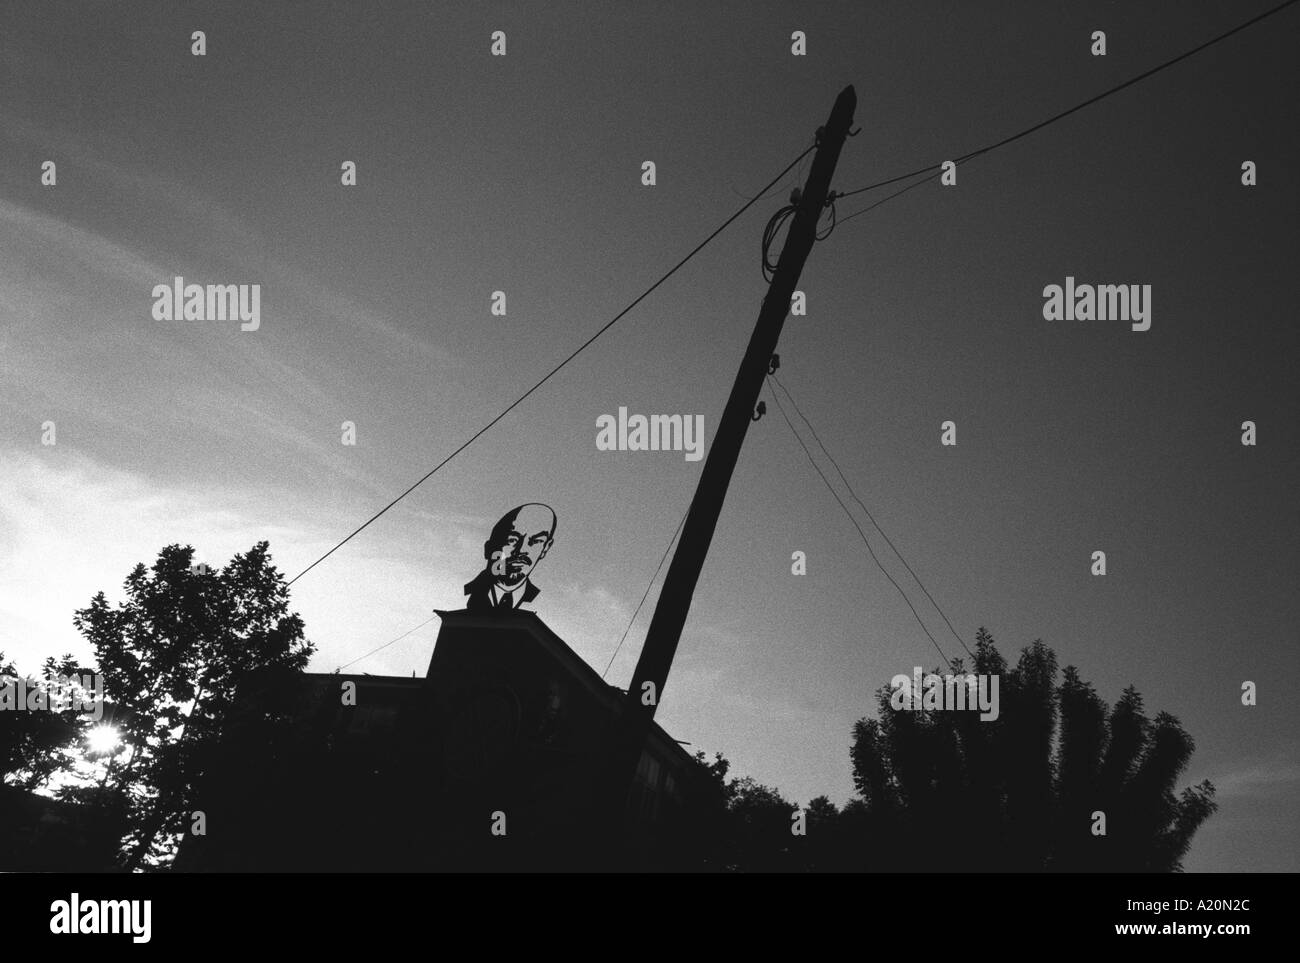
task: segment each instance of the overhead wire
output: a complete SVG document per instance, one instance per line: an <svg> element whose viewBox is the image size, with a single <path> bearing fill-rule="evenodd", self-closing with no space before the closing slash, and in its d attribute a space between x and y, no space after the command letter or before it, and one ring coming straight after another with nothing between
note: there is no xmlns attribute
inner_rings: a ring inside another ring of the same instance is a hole
<svg viewBox="0 0 1300 963"><path fill-rule="evenodd" d="M399 636L360 656L355 659L336 668L336 673L355 664L409 636L434 620L437 616L436 614L418 625Z"/></svg>
<svg viewBox="0 0 1300 963"><path fill-rule="evenodd" d="M1105 99L1213 46L1295 4L1300 0L1284 0L1286 1L1196 46L1129 79L1031 126L993 143L952 159L953 163L959 165L969 160L1012 143ZM837 193L842 198L863 193L923 174L941 171L943 161L855 189ZM923 180L891 195L874 205L845 217L846 221L926 181Z"/></svg>
<svg viewBox="0 0 1300 963"><path fill-rule="evenodd" d="M806 155L799 163L791 179L791 183L796 187L803 183L803 174L807 161ZM785 185L777 185L761 192L755 199L762 200L775 195L779 192L792 189ZM729 188L734 195L745 198L750 196L730 186Z"/></svg>
<svg viewBox="0 0 1300 963"><path fill-rule="evenodd" d="M769 187L778 182L806 156L817 148L814 143L801 153L765 186L663 275L552 369L423 476L286 583L292 585L388 511L498 423L647 297L755 203Z"/></svg>
<svg viewBox="0 0 1300 963"><path fill-rule="evenodd" d="M754 196L626 307L436 466L286 583L292 585L397 504L511 412L667 280L757 201L767 196L769 191L816 148L816 143L806 149ZM830 208L830 226L818 239L826 239L838 224L864 214L927 182L942 171L942 161L847 192L830 191L826 206ZM958 165L1021 139L1144 80L1296 4L1299 0L1286 1L1152 68L1021 131L953 159ZM947 665L948 659L903 589L879 560L867 536L811 454L776 393L769 384L776 405L814 469L857 530L875 563L903 598L921 628ZM832 464L852 496L919 585L965 650L971 651L934 598L852 488L837 462L826 448L784 384L769 376L786 396ZM834 201L913 178L920 178L864 208L838 220ZM769 251L783 223L795 212L798 187L792 194L792 202L772 216L764 230L762 248L763 275L769 281L776 266L769 261ZM682 517L602 676L609 671L667 558L686 519ZM433 616L402 635L338 668L344 669L413 634L437 617Z"/></svg>
<svg viewBox="0 0 1300 963"><path fill-rule="evenodd" d="M635 620L649 595L650 591L665 563L689 513L689 508L688 512L684 514L665 549L660 561L630 619L601 676L604 679L626 639Z"/></svg>
<svg viewBox="0 0 1300 963"><path fill-rule="evenodd" d="M812 466L858 532L872 559L880 570L896 589L911 611L917 623L938 652L945 666L952 664L943 650L920 616L907 594L881 562L861 526L814 458L785 410L778 394L769 383L769 390L780 412Z"/></svg>
<svg viewBox="0 0 1300 963"><path fill-rule="evenodd" d="M858 505L898 558L946 623L953 635L969 655L974 658L974 654L954 627L942 608L867 507L858 496L837 461L825 446L812 423L800 408L790 391L779 378L773 374L770 379L783 391L798 416L804 421L817 444L834 467L844 485L853 499Z"/></svg>
<svg viewBox="0 0 1300 963"><path fill-rule="evenodd" d="M867 213L879 207L893 199L940 176L942 172L936 172L922 178L889 194L864 208L858 210L844 217L840 222L842 224Z"/></svg>

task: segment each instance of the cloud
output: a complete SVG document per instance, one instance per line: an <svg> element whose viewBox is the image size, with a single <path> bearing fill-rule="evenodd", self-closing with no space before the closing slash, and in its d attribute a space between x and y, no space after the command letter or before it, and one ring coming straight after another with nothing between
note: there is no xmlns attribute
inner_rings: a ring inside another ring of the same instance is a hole
<svg viewBox="0 0 1300 963"><path fill-rule="evenodd" d="M1255 761L1220 775L1211 774L1207 777L1214 784L1217 798L1263 797L1294 793L1300 780L1300 763L1293 758L1294 750L1289 750L1269 761Z"/></svg>
<svg viewBox="0 0 1300 963"><path fill-rule="evenodd" d="M163 267L141 253L92 231L77 226L69 222L0 198L0 221L5 227L5 236L12 238L22 231L38 236L57 248L59 254L105 276L130 283L148 291L168 273ZM34 286L34 279L27 277L25 281L34 294L39 295L43 289ZM10 286L17 287L13 281Z"/></svg>
<svg viewBox="0 0 1300 963"><path fill-rule="evenodd" d="M203 234L218 244L226 244L236 249L251 246L262 249L266 239L250 222L237 216L181 179L153 170L144 170L111 161L101 148L105 146L122 154L129 145L122 139L104 131L96 140L96 149L91 148L81 131L44 122L34 122L9 109L0 106L0 120L6 138L38 147L65 161L84 178L101 181L117 195L132 195L146 210L156 210L160 205L171 209L174 215L189 223L203 225ZM141 138L137 132L132 137L138 142Z"/></svg>
<svg viewBox="0 0 1300 963"><path fill-rule="evenodd" d="M48 448L9 450L0 457L0 585L0 650L28 670L51 654L70 652L88 658L90 649L72 626L72 615L102 589L112 604L121 600L121 582L136 563L152 564L164 544L193 544L198 559L219 566L262 539L269 540L274 564L290 578L333 546L354 520L322 496L285 503L278 492L256 485L164 484L137 472L115 468L62 444ZM307 638L318 646L309 671L327 672L401 636L430 618L434 608L459 608L464 600L461 588L480 564L481 528L464 515L441 516L424 510L420 525L400 527L381 540L356 539L291 588L291 607L305 618ZM551 587L545 618L585 658L614 643L609 630L631 611L611 593L600 587L581 589L572 585ZM357 663L351 671L393 675L425 674L438 628L436 621ZM473 534L475 551L467 555L452 547Z"/></svg>
<svg viewBox="0 0 1300 963"><path fill-rule="evenodd" d="M260 538L291 541L301 533L283 524L266 525L243 510L239 493L163 488L134 473L117 470L69 449L57 447L6 451L0 463L0 579L7 589L0 599L0 633L6 653L29 666L51 654L69 651L88 655L88 648L72 626L72 614L101 589L114 598L122 580L137 562L151 563L162 546L174 542L195 544L199 559L224 562L237 551L245 551Z"/></svg>
<svg viewBox="0 0 1300 963"><path fill-rule="evenodd" d="M376 336L394 358L444 365L457 360L450 353L408 333L393 320L277 255L263 233L253 224L195 186L173 176L112 161L102 149L91 150L81 132L44 123L34 123L0 106L0 128L6 137L45 148L75 164L84 180L104 182L107 191L128 209L149 213L156 221L191 225L190 236L205 239L206 252L180 261L173 251L167 251L165 268L150 257L88 229L4 202L16 226L25 226L59 242L66 253L95 270L109 272L148 291L178 274L197 279L217 271L216 279L226 279L232 269L246 273L277 298L278 309L316 326L322 319L339 319L363 342L374 342ZM127 143L96 140L124 156Z"/></svg>

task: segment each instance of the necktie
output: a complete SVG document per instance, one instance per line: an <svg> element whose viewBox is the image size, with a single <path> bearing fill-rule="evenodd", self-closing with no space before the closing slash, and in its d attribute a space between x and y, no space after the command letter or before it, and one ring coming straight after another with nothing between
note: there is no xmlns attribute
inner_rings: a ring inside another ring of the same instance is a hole
<svg viewBox="0 0 1300 963"><path fill-rule="evenodd" d="M507 592L503 591L499 591L499 596L496 604L496 608L501 609L511 609L511 595Z"/></svg>

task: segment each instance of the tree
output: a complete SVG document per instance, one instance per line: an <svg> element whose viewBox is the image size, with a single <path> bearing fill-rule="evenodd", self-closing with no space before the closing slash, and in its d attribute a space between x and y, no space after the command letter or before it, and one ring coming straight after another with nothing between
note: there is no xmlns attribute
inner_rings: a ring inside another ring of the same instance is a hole
<svg viewBox="0 0 1300 963"><path fill-rule="evenodd" d="M784 799L780 792L747 776L732 780L729 785L730 795L728 809L733 847L731 867L741 871L771 872L794 868L792 853L792 817L797 807Z"/></svg>
<svg viewBox="0 0 1300 963"><path fill-rule="evenodd" d="M167 545L150 570L138 563L125 580L126 600L112 607L101 590L73 621L94 649L124 748L121 765L111 765L101 787L83 787L68 795L111 797L123 812L126 825L121 852L122 865L130 871L173 854L176 837L188 827L196 786L203 773L220 758L233 726L275 727L285 720L288 688L306 666L314 647L305 640L302 618L288 610L288 588L272 565L265 540L218 571L193 564L194 549L189 546Z"/></svg>
<svg viewBox="0 0 1300 963"><path fill-rule="evenodd" d="M698 824L706 829L701 838L706 868L745 872L787 870L800 866L792 839L792 819L797 807L783 798L779 791L763 784L748 776L727 779L731 764L718 752L710 763L703 752L697 752L693 758L703 771L701 782L706 788L707 798L699 801L701 816Z"/></svg>
<svg viewBox="0 0 1300 963"><path fill-rule="evenodd" d="M55 775L70 770L76 762L76 748L86 732L88 721L72 704L59 708L58 698L70 695L61 682L71 677L80 678L83 673L72 654L59 659L47 658L38 677L25 676L20 679L16 666L0 653L0 686L7 690L0 698L16 700L0 713L0 783L30 791L46 786ZM77 689L77 703L81 702L82 691ZM20 696L27 705L16 705Z"/></svg>
<svg viewBox="0 0 1300 963"><path fill-rule="evenodd" d="M1130 686L1110 711L1074 667L1067 667L1058 686L1056 655L1040 640L1022 651L1015 669L1010 669L983 627L977 635L974 672L1000 677L1000 711L997 720L981 721L976 712L893 709L889 687L878 690L879 719L862 719L855 724L850 755L861 806L840 814L860 854L870 854L878 869L921 871L968 870L1017 871L1178 871L1195 832L1216 809L1209 781L1174 794L1174 785L1192 756L1194 741L1171 714L1146 718L1140 695ZM964 673L962 660L953 660L952 674ZM1099 834L1098 812L1104 814L1105 835Z"/></svg>
<svg viewBox="0 0 1300 963"><path fill-rule="evenodd" d="M839 810L825 795L814 797L808 804L806 815L806 838L795 841L796 851L800 856L803 868L812 871L830 871L843 868L841 855L844 850L844 821Z"/></svg>

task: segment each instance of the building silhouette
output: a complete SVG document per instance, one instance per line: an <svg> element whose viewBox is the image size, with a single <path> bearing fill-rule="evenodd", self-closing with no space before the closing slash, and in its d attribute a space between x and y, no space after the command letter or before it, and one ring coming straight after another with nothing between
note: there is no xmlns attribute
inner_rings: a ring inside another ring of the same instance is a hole
<svg viewBox="0 0 1300 963"><path fill-rule="evenodd" d="M591 810L612 724L622 710L623 692L607 683L531 611L439 611L442 623L425 678L305 673L290 696L292 723L269 742L258 730L231 726L201 782L195 807L203 813L206 835L186 835L173 868L184 871L383 871L576 870L600 867L636 869L700 869L710 796L702 767L657 724L651 730L612 841L605 815Z"/></svg>

